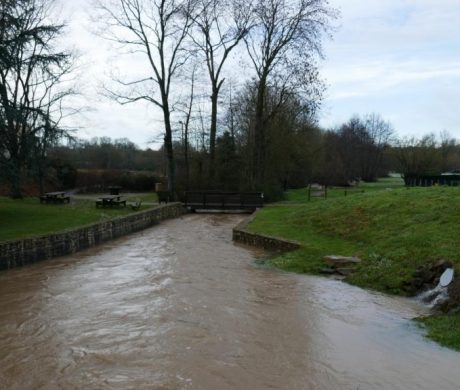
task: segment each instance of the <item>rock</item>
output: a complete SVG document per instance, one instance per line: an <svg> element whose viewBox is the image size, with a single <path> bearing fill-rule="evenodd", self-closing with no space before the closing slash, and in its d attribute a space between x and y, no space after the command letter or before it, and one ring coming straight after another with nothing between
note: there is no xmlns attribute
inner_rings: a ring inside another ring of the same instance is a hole
<svg viewBox="0 0 460 390"><path fill-rule="evenodd" d="M353 268L337 268L336 271L339 274L345 276L347 276L357 271Z"/></svg>
<svg viewBox="0 0 460 390"><path fill-rule="evenodd" d="M332 275L336 273L336 270L332 268L322 268L321 270L320 268L320 273L325 274Z"/></svg>
<svg viewBox="0 0 460 390"><path fill-rule="evenodd" d="M323 258L326 263L330 266L334 268L336 268L340 266L355 265L360 263L361 261L362 260L357 257L347 257L343 256L329 255L331 256L326 256Z"/></svg>

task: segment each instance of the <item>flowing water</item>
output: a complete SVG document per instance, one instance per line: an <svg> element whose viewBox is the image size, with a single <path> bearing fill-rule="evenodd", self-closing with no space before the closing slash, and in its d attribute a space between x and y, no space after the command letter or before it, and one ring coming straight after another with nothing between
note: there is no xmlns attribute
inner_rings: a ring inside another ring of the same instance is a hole
<svg viewBox="0 0 460 390"><path fill-rule="evenodd" d="M189 215L75 255L0 273L0 387L6 389L324 389L460 389L460 354L440 347L424 338L423 332L409 320L424 312L423 306L411 301L368 292L333 280L284 273L256 266L253 259L263 253L231 243L231 228L241 220L241 216Z"/></svg>

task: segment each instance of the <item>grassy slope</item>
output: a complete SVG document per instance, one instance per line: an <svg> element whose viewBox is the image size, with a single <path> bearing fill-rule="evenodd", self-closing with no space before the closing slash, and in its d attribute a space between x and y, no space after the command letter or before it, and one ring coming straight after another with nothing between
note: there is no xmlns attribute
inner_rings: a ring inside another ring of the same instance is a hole
<svg viewBox="0 0 460 390"><path fill-rule="evenodd" d="M143 202L153 203L157 203L158 201L158 196L157 194L152 192L153 193L146 193L134 194L131 196L132 200L136 200L138 199L142 201Z"/></svg>
<svg viewBox="0 0 460 390"><path fill-rule="evenodd" d="M437 315L417 320L426 327L428 337L444 346L460 351L460 312L451 314Z"/></svg>
<svg viewBox="0 0 460 390"><path fill-rule="evenodd" d="M358 255L363 261L357 272L347 280L354 284L396 294L404 294L401 288L403 282L410 279L413 272L420 264L432 263L441 258L451 260L460 272L460 188L399 188L392 180L366 188L366 193L343 197L343 191L332 190L328 201L317 199L309 203L305 199L305 190L290 192L288 201L263 209L249 227L249 230L296 240L302 243L302 250L285 254L270 261L272 265L289 271L311 273L317 273L324 266L321 259L325 255ZM460 348L460 314L455 315L432 317L423 321L428 327L430 337L444 344L456 348ZM450 329L447 335L444 329Z"/></svg>
<svg viewBox="0 0 460 390"><path fill-rule="evenodd" d="M128 214L133 211L128 207L118 209L96 208L94 201L84 200L73 201L68 205L54 205L40 204L37 198L29 198L21 200L13 200L6 198L0 197L0 241L11 240L24 237L55 232L105 220L119 216ZM142 206L143 210L148 206Z"/></svg>

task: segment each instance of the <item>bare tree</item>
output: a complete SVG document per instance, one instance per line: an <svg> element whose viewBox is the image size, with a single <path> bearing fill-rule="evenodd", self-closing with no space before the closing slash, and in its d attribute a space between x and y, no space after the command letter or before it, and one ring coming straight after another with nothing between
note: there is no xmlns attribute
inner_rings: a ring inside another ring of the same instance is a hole
<svg viewBox="0 0 460 390"><path fill-rule="evenodd" d="M251 2L236 0L198 0L193 17L195 28L191 32L191 37L195 45L204 57L211 86L211 110L209 155L210 163L210 177L212 180L214 167L217 127L218 105L219 94L225 79L223 76L223 68L231 53L248 33L250 31L252 20L252 6Z"/></svg>
<svg viewBox="0 0 460 390"><path fill-rule="evenodd" d="M451 135L446 129L439 134L440 142L440 150L442 161L442 172L445 172L451 169L458 169L457 163L457 155L456 150L458 145L458 141L454 138Z"/></svg>
<svg viewBox="0 0 460 390"><path fill-rule="evenodd" d="M195 97L195 91L196 73L197 69L195 65L192 71L190 83L190 89L187 102L181 104L177 110L182 114L183 118L179 123L182 128L182 139L184 151L185 177L185 187L187 191L189 189L190 179L190 173L189 152L190 140L189 138L193 112Z"/></svg>
<svg viewBox="0 0 460 390"><path fill-rule="evenodd" d="M384 157L384 151L388 148L394 137L394 129L390 122L386 121L378 114L372 113L364 117L364 123L366 130L369 135L371 142L370 148L367 148L367 158L364 162L362 170L363 174L362 175L363 179L373 181L377 179L379 175L383 173Z"/></svg>
<svg viewBox="0 0 460 390"><path fill-rule="evenodd" d="M63 104L67 99L76 95L76 90L71 87L64 89L60 88L60 84L68 73L72 71L72 67L69 62L68 66L62 67L61 72L54 75L56 76L43 84L43 92L36 109L39 115L35 115L32 126L34 130L31 148L32 153L31 156L33 163L32 169L36 175L38 179L40 194L44 194L44 182L47 172L48 161L47 154L50 148L57 145L64 138L72 140L72 129L64 125L63 121L69 117L80 113L82 109L67 106Z"/></svg>
<svg viewBox="0 0 460 390"><path fill-rule="evenodd" d="M282 106L284 100L294 93L300 95L310 101L313 112L321 99L322 85L319 79L315 58L321 55L321 43L324 33L328 31L331 18L335 17L335 12L328 5L328 0L257 0L254 5L254 10L256 21L256 26L245 38L246 47L252 64L256 74L256 86L257 90L253 129L254 155L252 178L254 187L260 187L264 183L265 149L266 141L264 127L278 107ZM266 108L267 89L271 85L278 93L277 104L272 105L274 111L267 113Z"/></svg>
<svg viewBox="0 0 460 390"><path fill-rule="evenodd" d="M175 197L175 164L173 148L173 134L171 122L171 114L173 105L171 101L171 90L173 82L178 75L180 69L187 61L190 54L183 49L192 21L191 17L193 4L192 0L98 0L98 7L103 12L106 29L105 36L109 39L128 49L132 53L141 53L144 57L149 69L149 74L133 80L126 81L121 79L115 80L123 90L119 91L109 90L110 96L123 105L143 100L151 103L162 110L164 125L164 144L168 167L168 186L172 196Z"/></svg>
<svg viewBox="0 0 460 390"><path fill-rule="evenodd" d="M22 175L39 143L42 148L42 155L46 154L49 139L56 139L64 134L57 124L62 113L62 100L73 92L59 90L64 78L71 70L71 54L64 52L56 51L53 44L61 34L64 26L50 23L53 0L5 0L0 3L0 161L2 172L10 183L13 197L21 197L21 185Z"/></svg>
<svg viewBox="0 0 460 390"><path fill-rule="evenodd" d="M441 169L442 161L439 149L437 149L437 144L435 134L428 134L419 139L412 137L399 140L394 150L397 161L399 165L398 168L403 177L407 181L412 176L428 175L433 174L438 174Z"/></svg>

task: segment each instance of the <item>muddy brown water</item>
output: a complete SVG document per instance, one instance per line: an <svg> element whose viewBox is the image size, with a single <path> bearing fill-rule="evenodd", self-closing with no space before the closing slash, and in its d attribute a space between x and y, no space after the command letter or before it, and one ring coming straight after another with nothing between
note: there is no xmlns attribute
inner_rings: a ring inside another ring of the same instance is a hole
<svg viewBox="0 0 460 390"><path fill-rule="evenodd" d="M73 256L48 261L0 274L0 387L6 389L409 389L460 389L460 354L441 347L425 339L423 333L410 319L426 310L414 302L371 293L334 280L283 273L255 265L254 259L262 253L231 243L231 229L243 216L189 215Z"/></svg>

